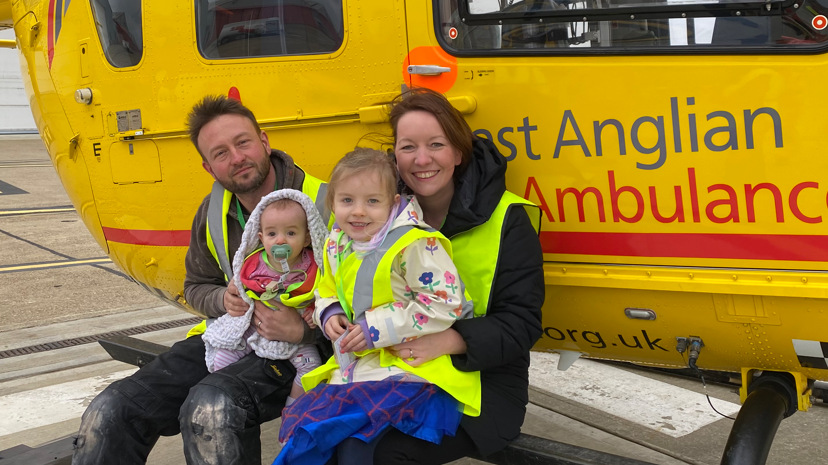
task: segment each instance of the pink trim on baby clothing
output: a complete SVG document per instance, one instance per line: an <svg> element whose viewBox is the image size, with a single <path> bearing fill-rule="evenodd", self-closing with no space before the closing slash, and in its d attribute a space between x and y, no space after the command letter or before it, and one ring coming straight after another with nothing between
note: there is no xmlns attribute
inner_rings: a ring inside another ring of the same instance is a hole
<svg viewBox="0 0 828 465"><path fill-rule="evenodd" d="M262 252L257 252L246 259L243 265L240 278L244 287L257 293L262 293L266 291L266 286L271 282L279 279L284 274L268 267L262 257ZM288 275L284 283L286 287L291 284L303 281L310 266L313 259L312 253L306 248L304 248L300 257L300 261ZM255 268L248 262L255 261Z"/></svg>

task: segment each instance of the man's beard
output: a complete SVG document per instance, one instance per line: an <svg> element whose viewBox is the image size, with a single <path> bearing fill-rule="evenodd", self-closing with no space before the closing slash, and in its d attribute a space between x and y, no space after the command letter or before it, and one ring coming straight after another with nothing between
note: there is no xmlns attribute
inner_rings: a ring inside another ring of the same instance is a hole
<svg viewBox="0 0 828 465"><path fill-rule="evenodd" d="M235 194L247 194L255 191L260 188L269 173L271 167L269 157L265 157L260 165L252 165L254 171L252 177L245 180L238 181L234 180L232 176L228 179L220 183L225 189ZM243 169L248 166L245 166L238 169Z"/></svg>

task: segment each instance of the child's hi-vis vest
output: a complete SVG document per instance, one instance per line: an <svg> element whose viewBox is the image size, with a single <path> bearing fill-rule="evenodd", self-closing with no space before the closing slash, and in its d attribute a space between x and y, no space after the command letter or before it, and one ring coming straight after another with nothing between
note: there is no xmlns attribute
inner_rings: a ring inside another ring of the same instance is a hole
<svg viewBox="0 0 828 465"><path fill-rule="evenodd" d="M325 270L318 290L321 298L338 298L350 321L367 311L394 301L391 284L392 262L403 249L419 239L428 238L437 238L451 257L452 251L451 242L433 228L427 230L410 226L401 226L390 231L377 250L361 259L353 252L340 263L335 277L326 252L324 264ZM422 378L438 386L463 404L464 415L479 416L481 401L480 372L461 372L453 366L449 355L444 355L417 367L412 367L384 347L356 353L360 356L379 351L380 366L385 367L393 366ZM301 381L305 390L313 389L320 383L329 381L334 370L339 369L335 357L331 357L326 364L303 376ZM464 289L464 306L473 304Z"/></svg>
<svg viewBox="0 0 828 465"><path fill-rule="evenodd" d="M285 292L279 295L280 302L286 306L292 308L301 308L306 307L314 301L317 284L321 282L321 271L313 259L308 270L311 273L306 277L304 281L291 284L285 290ZM251 299L260 301L270 308L275 309L275 307L266 300L261 300L260 296L252 290L247 289L246 293ZM245 262L252 256L256 254L260 254L264 252L264 248L259 248L245 257Z"/></svg>

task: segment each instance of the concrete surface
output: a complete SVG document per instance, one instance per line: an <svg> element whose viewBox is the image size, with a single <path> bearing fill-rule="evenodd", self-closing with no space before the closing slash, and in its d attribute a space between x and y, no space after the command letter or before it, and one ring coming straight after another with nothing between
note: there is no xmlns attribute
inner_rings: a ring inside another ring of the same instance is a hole
<svg viewBox="0 0 828 465"><path fill-rule="evenodd" d="M74 212L59 213L40 213L10 216L0 215L0 330L40 325L139 308L162 305L161 301L130 280L111 262L90 266L37 269L8 272L1 269L46 262L54 262L106 257ZM0 136L0 182L27 192L14 194L3 193L0 187L0 213L16 210L72 205L52 166L42 141L36 136Z"/></svg>

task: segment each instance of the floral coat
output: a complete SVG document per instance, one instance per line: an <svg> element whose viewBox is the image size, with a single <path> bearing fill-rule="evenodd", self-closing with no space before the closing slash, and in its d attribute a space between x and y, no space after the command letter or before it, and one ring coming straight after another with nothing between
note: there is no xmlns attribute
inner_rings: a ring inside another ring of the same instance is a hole
<svg viewBox="0 0 828 465"><path fill-rule="evenodd" d="M375 348L381 348L412 340L423 335L440 332L450 327L459 319L472 317L472 305L463 305L464 288L449 254L437 238L422 238L411 243L393 258L391 269L391 285L394 300L375 307L361 314L354 315L354 322L369 330L366 337ZM330 383L376 380L406 372L394 366L382 366L378 351L363 356L356 365L351 367L343 373L333 373ZM334 228L326 245L325 268L336 276L338 262L348 257L353 251L345 245L351 240L345 235L336 243L341 230ZM421 220L422 212L416 200L411 198L397 216L390 230L404 226L429 227ZM318 290L314 322L323 328L322 316L328 307L339 302L337 298L321 298Z"/></svg>

